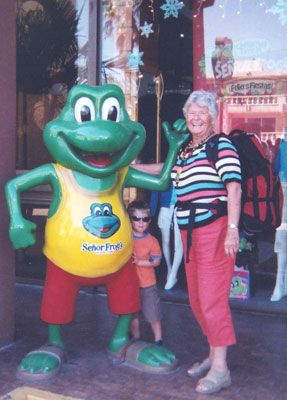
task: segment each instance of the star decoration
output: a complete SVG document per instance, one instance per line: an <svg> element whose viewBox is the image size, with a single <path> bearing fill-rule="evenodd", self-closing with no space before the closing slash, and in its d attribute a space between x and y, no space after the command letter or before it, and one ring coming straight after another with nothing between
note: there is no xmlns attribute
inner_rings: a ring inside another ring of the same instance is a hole
<svg viewBox="0 0 287 400"><path fill-rule="evenodd" d="M182 1L176 0L166 0L166 3L160 7L160 8L164 10L164 17L165 19L171 16L178 18L178 10L184 7L184 5Z"/></svg>
<svg viewBox="0 0 287 400"><path fill-rule="evenodd" d="M282 26L287 22L287 1L285 0L277 0L276 4L275 4L270 8L265 11L270 12L274 14L279 14L279 20Z"/></svg>
<svg viewBox="0 0 287 400"><path fill-rule="evenodd" d="M126 65L128 67L132 67L130 68L138 70L138 66L140 65L144 65L143 61L141 59L142 55L143 57L144 52L138 52L134 50L133 51L132 53L126 53L126 55L128 59L128 61Z"/></svg>
<svg viewBox="0 0 287 400"><path fill-rule="evenodd" d="M154 32L152 28L152 23L150 24L147 23L147 21L145 21L143 27L142 25L139 29L142 31L141 34L142 36L145 35L147 39L148 38L150 34Z"/></svg>

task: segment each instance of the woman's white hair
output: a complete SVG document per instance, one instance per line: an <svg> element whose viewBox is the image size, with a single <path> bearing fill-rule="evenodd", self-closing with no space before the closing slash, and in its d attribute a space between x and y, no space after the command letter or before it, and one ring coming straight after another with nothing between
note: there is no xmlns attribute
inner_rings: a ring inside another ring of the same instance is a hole
<svg viewBox="0 0 287 400"><path fill-rule="evenodd" d="M183 113L185 117L186 115L188 110L190 106L190 105L195 104L202 107L207 107L209 111L209 113L213 119L216 119L218 115L218 108L215 94L211 92L203 90L198 90L192 92L187 99L183 107Z"/></svg>

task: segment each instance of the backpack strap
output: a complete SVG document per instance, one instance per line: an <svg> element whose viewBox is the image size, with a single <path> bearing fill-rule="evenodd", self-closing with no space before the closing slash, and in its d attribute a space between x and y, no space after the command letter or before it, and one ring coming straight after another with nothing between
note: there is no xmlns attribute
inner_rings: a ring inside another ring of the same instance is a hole
<svg viewBox="0 0 287 400"><path fill-rule="evenodd" d="M234 130L230 131L229 136L240 136L248 134L246 132L246 131L238 129L232 129Z"/></svg>
<svg viewBox="0 0 287 400"><path fill-rule="evenodd" d="M216 215L220 216L227 215L227 205L225 201L218 200L214 202L204 203L193 203L187 200L186 202L178 200L176 204L175 203L175 208L182 210L189 210L189 216L187 234L186 262L189 262L189 254L192 243L192 233L194 226L194 221L197 208L198 209L204 209L213 210Z"/></svg>
<svg viewBox="0 0 287 400"><path fill-rule="evenodd" d="M216 166L215 168L216 163L218 160L218 144L220 137L224 137L227 136L223 133L220 133L213 136L206 142L206 146L205 149L208 161L212 164L212 166L216 171Z"/></svg>

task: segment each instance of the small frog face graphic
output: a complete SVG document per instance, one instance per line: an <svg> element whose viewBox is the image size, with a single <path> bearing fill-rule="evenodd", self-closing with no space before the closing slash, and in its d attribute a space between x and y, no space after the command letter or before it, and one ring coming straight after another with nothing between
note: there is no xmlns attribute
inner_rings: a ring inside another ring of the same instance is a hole
<svg viewBox="0 0 287 400"><path fill-rule="evenodd" d="M101 203L93 203L91 206L91 215L83 219L83 225L86 230L93 235L103 239L108 238L115 234L118 230L120 226L120 219L115 215L113 213L111 204L107 203L99 204Z"/></svg>

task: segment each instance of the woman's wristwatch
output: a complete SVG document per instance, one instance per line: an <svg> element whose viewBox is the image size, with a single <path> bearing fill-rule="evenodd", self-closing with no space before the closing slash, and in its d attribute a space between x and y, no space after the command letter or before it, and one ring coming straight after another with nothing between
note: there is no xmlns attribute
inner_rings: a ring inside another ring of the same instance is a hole
<svg viewBox="0 0 287 400"><path fill-rule="evenodd" d="M228 226L229 228L238 229L238 226L235 224L232 223L228 224Z"/></svg>

